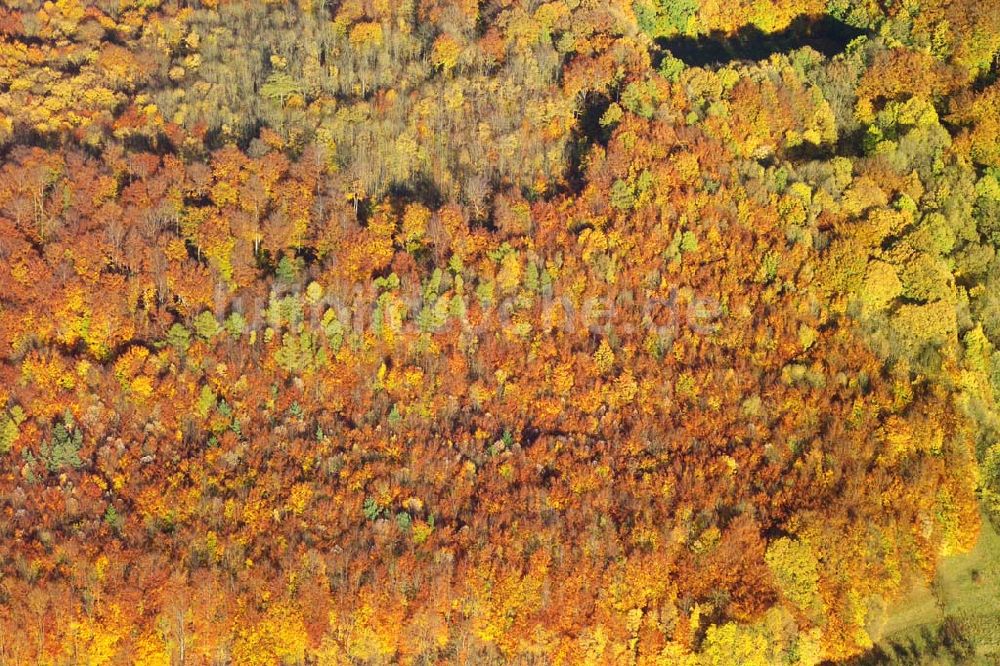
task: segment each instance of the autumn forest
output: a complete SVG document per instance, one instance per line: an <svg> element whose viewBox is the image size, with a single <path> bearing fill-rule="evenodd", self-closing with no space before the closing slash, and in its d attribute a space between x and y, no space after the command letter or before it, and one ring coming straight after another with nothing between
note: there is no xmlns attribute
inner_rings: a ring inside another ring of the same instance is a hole
<svg viewBox="0 0 1000 666"><path fill-rule="evenodd" d="M0 0L0 665L539 664L747 666L877 663L882 629L909 590L930 586L942 564L969 553L1000 514L1000 11L995 0ZM950 623L939 635L949 650L961 633L967 664L1000 639L999 616L990 628Z"/></svg>

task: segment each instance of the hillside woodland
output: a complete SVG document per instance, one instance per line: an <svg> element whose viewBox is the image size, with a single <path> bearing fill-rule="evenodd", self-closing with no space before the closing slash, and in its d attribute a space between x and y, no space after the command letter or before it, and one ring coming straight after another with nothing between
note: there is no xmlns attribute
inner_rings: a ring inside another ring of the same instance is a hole
<svg viewBox="0 0 1000 666"><path fill-rule="evenodd" d="M888 603L935 573L940 558L973 548L982 516L1000 515L1000 7L995 0L146 0L8 0L0 5L0 664L813 664L857 658L873 646ZM809 43L810 22L823 19L858 35L830 50ZM676 44L714 38L729 56L693 67ZM742 53L739 44L782 33L781 46L760 59Z"/></svg>

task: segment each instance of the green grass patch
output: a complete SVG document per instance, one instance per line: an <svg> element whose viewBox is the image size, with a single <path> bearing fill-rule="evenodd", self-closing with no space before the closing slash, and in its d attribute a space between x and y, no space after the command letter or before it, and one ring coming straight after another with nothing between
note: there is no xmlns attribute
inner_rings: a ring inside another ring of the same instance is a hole
<svg viewBox="0 0 1000 666"><path fill-rule="evenodd" d="M945 558L941 563L934 581L929 586L920 584L889 607L880 638L871 652L854 662L858 664L956 665L1000 664L1000 536L988 519L984 517L980 537L974 549L966 554Z"/></svg>

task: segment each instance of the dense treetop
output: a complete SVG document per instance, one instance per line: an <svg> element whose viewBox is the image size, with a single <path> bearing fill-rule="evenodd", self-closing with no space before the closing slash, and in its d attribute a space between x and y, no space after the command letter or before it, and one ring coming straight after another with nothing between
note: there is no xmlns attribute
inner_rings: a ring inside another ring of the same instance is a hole
<svg viewBox="0 0 1000 666"><path fill-rule="evenodd" d="M502 663L606 664L808 664L849 659L872 647L888 602L975 542L981 515L1000 515L1000 98L1000 8L995 1L739 0L355 0L335 1L8 0L0 15L0 662L53 664ZM691 66L670 49L679 40L781 34L783 48L764 59ZM817 16L860 34L831 55L789 43Z"/></svg>

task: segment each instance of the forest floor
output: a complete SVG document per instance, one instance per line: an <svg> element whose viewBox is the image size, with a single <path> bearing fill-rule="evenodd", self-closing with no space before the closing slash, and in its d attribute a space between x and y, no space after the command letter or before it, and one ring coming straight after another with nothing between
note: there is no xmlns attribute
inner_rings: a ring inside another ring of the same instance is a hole
<svg viewBox="0 0 1000 666"><path fill-rule="evenodd" d="M887 620L873 655L865 663L892 664L1000 664L1000 536L993 525L984 517L980 537L974 549L966 554L946 558L942 561L935 579L930 586L919 585L888 609Z"/></svg>

